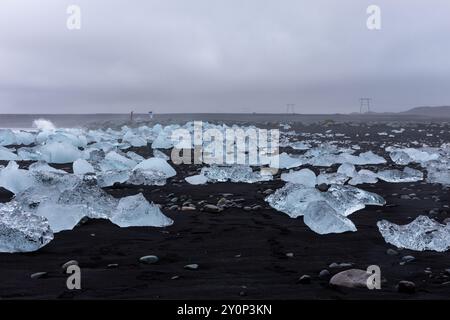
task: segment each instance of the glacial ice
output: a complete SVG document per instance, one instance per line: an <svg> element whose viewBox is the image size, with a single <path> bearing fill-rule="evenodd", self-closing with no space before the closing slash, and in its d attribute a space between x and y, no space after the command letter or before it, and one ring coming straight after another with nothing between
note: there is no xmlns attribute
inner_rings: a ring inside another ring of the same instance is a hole
<svg viewBox="0 0 450 320"><path fill-rule="evenodd" d="M423 174L421 171L417 170L407 167L406 167L401 171L396 169L392 170L386 170L380 171L377 173L377 177L382 180L387 182L394 183L411 182L415 182L423 180Z"/></svg>
<svg viewBox="0 0 450 320"><path fill-rule="evenodd" d="M185 178L185 181L192 185L197 185L206 184L208 180L203 174L197 174L199 175L190 176Z"/></svg>
<svg viewBox="0 0 450 320"><path fill-rule="evenodd" d="M176 175L176 173L175 169L170 166L167 162L167 161L161 158L150 158L145 160L144 160L134 167L133 171L135 171L139 169L143 171L153 171L162 172L165 176L167 179Z"/></svg>
<svg viewBox="0 0 450 320"><path fill-rule="evenodd" d="M353 164L349 163L346 162L346 163L341 164L337 170L337 173L345 175L350 178L354 177L357 173L355 166Z"/></svg>
<svg viewBox="0 0 450 320"><path fill-rule="evenodd" d="M445 224L441 224L434 220L422 215L418 217L413 221L406 225L397 225L385 220L379 221L377 224L379 230L385 241L399 248L403 248L418 251L423 251L428 250L440 252L447 251L450 247L450 223Z"/></svg>
<svg viewBox="0 0 450 320"><path fill-rule="evenodd" d="M292 218L296 218L303 215L305 223L314 231L320 234L333 233L339 233L349 231L356 231L356 227L346 216L365 207L365 205L377 205L381 206L385 204L384 199L378 195L351 186L333 185L325 192L320 192L318 189L305 187L297 184L288 183L282 188L265 198L272 208L287 214Z"/></svg>
<svg viewBox="0 0 450 320"><path fill-rule="evenodd" d="M126 170L130 170L137 165L136 161L130 159L122 155L121 155L114 151L109 151L104 158L99 164L102 172L113 170L121 171Z"/></svg>
<svg viewBox="0 0 450 320"><path fill-rule="evenodd" d="M11 160L6 167L0 170L0 185L6 189L16 194L29 188L34 182L32 178L29 174L27 170L20 169L17 163Z"/></svg>
<svg viewBox="0 0 450 320"><path fill-rule="evenodd" d="M12 202L5 204L0 204L0 252L6 252L10 253L15 252L28 252L35 251L49 243L53 238L53 233L47 220L43 217L37 216L31 213L22 211L18 206L17 203Z"/></svg>
<svg viewBox="0 0 450 320"><path fill-rule="evenodd" d="M61 164L66 163L71 163L76 160L82 157L82 154L80 150L67 142L51 142L40 147L40 152L42 156L41 160L44 160L49 163L57 163Z"/></svg>
<svg viewBox="0 0 450 320"><path fill-rule="evenodd" d="M17 160L18 158L18 156L13 152L10 149L0 146L0 160L9 160L7 161L13 160Z"/></svg>
<svg viewBox="0 0 450 320"><path fill-rule="evenodd" d="M298 171L291 171L288 173L282 173L281 176L281 180L310 187L314 187L317 183L317 178L314 172L309 169L302 169Z"/></svg>
<svg viewBox="0 0 450 320"><path fill-rule="evenodd" d="M16 144L16 138L12 130L8 129L0 129L0 146L5 146L12 145Z"/></svg>
<svg viewBox="0 0 450 320"><path fill-rule="evenodd" d="M88 173L95 173L95 169L93 167L90 163L83 159L78 159L74 162L73 163L73 170L74 174L79 175L84 175Z"/></svg>
<svg viewBox="0 0 450 320"><path fill-rule="evenodd" d="M357 229L351 220L342 215L338 213L325 201L314 201L310 202L306 208L305 213L303 218L306 225L313 231L319 234L341 233L350 231L354 233Z"/></svg>
<svg viewBox="0 0 450 320"><path fill-rule="evenodd" d="M141 193L134 196L131 196L120 199L118 206L114 211L110 220L114 223L121 227L143 226L164 227L173 224L173 221L162 213L157 205L148 202Z"/></svg>
<svg viewBox="0 0 450 320"><path fill-rule="evenodd" d="M205 176L210 182L225 182L229 181L237 183L237 182L252 183L263 181L268 181L272 180L273 176L263 171L259 172L254 171L251 167L243 165L222 166L213 165L211 166L202 168L201 175Z"/></svg>

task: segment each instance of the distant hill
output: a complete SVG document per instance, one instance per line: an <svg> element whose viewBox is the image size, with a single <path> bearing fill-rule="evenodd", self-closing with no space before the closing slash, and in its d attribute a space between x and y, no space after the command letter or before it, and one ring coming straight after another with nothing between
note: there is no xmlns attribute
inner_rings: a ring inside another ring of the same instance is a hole
<svg viewBox="0 0 450 320"><path fill-rule="evenodd" d="M450 106L439 106L435 107L417 107L400 113L402 114L415 115L419 115L431 117L446 117L450 118Z"/></svg>

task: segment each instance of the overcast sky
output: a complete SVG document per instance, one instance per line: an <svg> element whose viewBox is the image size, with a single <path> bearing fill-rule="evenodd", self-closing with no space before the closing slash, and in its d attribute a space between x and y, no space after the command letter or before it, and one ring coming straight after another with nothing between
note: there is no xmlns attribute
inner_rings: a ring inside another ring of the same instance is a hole
<svg viewBox="0 0 450 320"><path fill-rule="evenodd" d="M359 97L372 97L374 111L398 111L421 105L450 105L450 0L310 0L70 0L0 0L0 113L72 113L148 111L165 112L285 112L287 103L293 103L297 113L342 113L359 111ZM377 32L366 28L367 6L375 4L381 8L382 29ZM67 30L67 6L75 4L81 8L81 30Z"/></svg>

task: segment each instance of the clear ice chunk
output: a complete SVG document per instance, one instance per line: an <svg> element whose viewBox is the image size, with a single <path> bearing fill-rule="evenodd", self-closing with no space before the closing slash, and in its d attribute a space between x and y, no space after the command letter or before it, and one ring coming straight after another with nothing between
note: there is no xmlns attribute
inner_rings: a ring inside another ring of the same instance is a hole
<svg viewBox="0 0 450 320"><path fill-rule="evenodd" d="M73 163L73 170L74 174L79 175L84 175L90 173L95 173L95 170L91 164L87 161L83 159L78 159L74 162Z"/></svg>
<svg viewBox="0 0 450 320"><path fill-rule="evenodd" d="M47 220L43 217L37 216L31 213L22 211L19 205L13 202L5 204L0 204L0 252L6 252L10 253L17 252L28 252L35 251L49 243L53 238L53 233Z"/></svg>
<svg viewBox="0 0 450 320"><path fill-rule="evenodd" d="M14 152L7 148L0 146L0 160L9 161L13 160L13 161L18 159L18 156Z"/></svg>
<svg viewBox="0 0 450 320"><path fill-rule="evenodd" d="M413 182L415 182L423 180L423 174L421 171L417 170L407 167L406 167L401 171L396 169L392 170L388 170L380 171L377 174L378 178L384 181L392 183Z"/></svg>
<svg viewBox="0 0 450 320"><path fill-rule="evenodd" d="M210 182L225 182L230 181L235 183L240 182L249 183L253 183L263 181L268 181L272 180L273 176L266 172L258 172L254 171L250 166L241 165L223 166L211 165L213 166L201 168L201 175L205 176Z"/></svg>
<svg viewBox="0 0 450 320"><path fill-rule="evenodd" d="M134 227L141 226L164 227L173 224L173 221L162 213L157 205L148 202L141 193L136 195L127 197L120 199L119 203L110 220L117 225L121 227Z"/></svg>
<svg viewBox="0 0 450 320"><path fill-rule="evenodd" d="M305 211L304 218L304 223L313 231L319 234L341 233L346 232L354 232L357 230L353 222L349 219L339 214L325 201L314 201L309 203Z"/></svg>
<svg viewBox="0 0 450 320"><path fill-rule="evenodd" d="M282 173L281 176L281 180L292 183L299 184L309 187L313 187L315 186L317 182L317 178L315 174L312 170L308 169L302 169L298 171L291 171L288 173Z"/></svg>
<svg viewBox="0 0 450 320"><path fill-rule="evenodd" d="M40 147L39 151L42 155L41 160L44 160L49 163L58 163L56 164L70 163L82 157L82 152L78 148L67 142L50 142Z"/></svg>
<svg viewBox="0 0 450 320"><path fill-rule="evenodd" d="M399 225L383 220L377 223L378 228L385 241L399 248L403 248L411 250L420 251L430 250L433 251L442 252L447 251L450 247L450 224L441 224L434 220L426 216L421 215L412 222L406 225Z"/></svg>

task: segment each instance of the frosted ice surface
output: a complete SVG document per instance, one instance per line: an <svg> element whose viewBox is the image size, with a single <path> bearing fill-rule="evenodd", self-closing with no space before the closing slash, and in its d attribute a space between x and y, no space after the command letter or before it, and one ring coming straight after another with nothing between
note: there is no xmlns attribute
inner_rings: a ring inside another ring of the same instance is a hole
<svg viewBox="0 0 450 320"><path fill-rule="evenodd" d="M166 184L166 180L168 176L165 172L157 170L146 170L139 168L132 170L127 181L128 183L136 185L157 185L161 186Z"/></svg>
<svg viewBox="0 0 450 320"><path fill-rule="evenodd" d="M138 194L134 196L131 196L120 199L119 203L110 220L114 223L121 227L144 226L162 227L172 225L173 221L162 213L157 205L148 202L142 194Z"/></svg>
<svg viewBox="0 0 450 320"><path fill-rule="evenodd" d="M341 233L350 231L354 232L357 230L355 226L351 220L339 214L325 201L314 201L309 203L307 207L303 218L305 223L310 229L319 234Z"/></svg>
<svg viewBox="0 0 450 320"><path fill-rule="evenodd" d="M13 152L10 149L0 146L0 160L17 160L18 156Z"/></svg>
<svg viewBox="0 0 450 320"><path fill-rule="evenodd" d="M74 174L79 175L83 175L89 173L95 173L95 169L93 167L90 163L83 159L77 159L73 164L73 170Z"/></svg>
<svg viewBox="0 0 450 320"><path fill-rule="evenodd" d="M137 163L141 162L141 161L145 160L145 158L134 152L130 151L129 150L126 154L128 158L132 159L133 160Z"/></svg>
<svg viewBox="0 0 450 320"><path fill-rule="evenodd" d="M60 163L58 164L67 163L71 163L76 160L82 157L82 152L78 148L73 146L73 145L66 142L51 142L53 143L46 144L40 147L40 152L42 155L42 159L49 163Z"/></svg>
<svg viewBox="0 0 450 320"><path fill-rule="evenodd" d="M290 143L290 146L295 150L307 150L311 148L311 145L309 143L301 142L303 141L300 141L296 142Z"/></svg>
<svg viewBox="0 0 450 320"><path fill-rule="evenodd" d="M378 181L377 174L372 171L364 169L361 169L349 182L350 185L367 184L365 183L372 184L377 183Z"/></svg>
<svg viewBox="0 0 450 320"><path fill-rule="evenodd" d="M130 170L136 166L137 162L122 155L121 155L114 151L109 151L106 155L104 159L100 162L100 167L102 171L119 170L117 171Z"/></svg>
<svg viewBox="0 0 450 320"><path fill-rule="evenodd" d="M0 185L6 189L16 194L27 189L28 188L33 185L34 182L32 178L29 174L27 170L20 169L17 163L11 160L6 167L0 170Z"/></svg>
<svg viewBox="0 0 450 320"><path fill-rule="evenodd" d="M407 153L403 151L397 150L398 151L394 151L390 152L390 157L394 163L401 165L407 165L412 162L413 162L413 160Z"/></svg>
<svg viewBox="0 0 450 320"><path fill-rule="evenodd" d="M63 205L55 203L49 202L45 202L39 206L36 212L36 216L41 216L46 218L52 230L56 233L65 230L70 230L74 228L79 222L83 217L88 216L88 212L86 206L82 205Z"/></svg>
<svg viewBox="0 0 450 320"><path fill-rule="evenodd" d="M317 184L319 185L324 183L327 184L345 184L349 178L349 177L343 174L335 173L322 173L317 176Z"/></svg>
<svg viewBox="0 0 450 320"><path fill-rule="evenodd" d="M345 175L348 177L353 177L357 174L356 169L354 165L349 163L344 163L340 165L337 171L337 173Z"/></svg>
<svg viewBox="0 0 450 320"><path fill-rule="evenodd" d="M72 189L63 191L59 196L56 204L72 206L77 205L81 205L85 207L86 211L86 216L93 218L109 218L111 213L118 204L118 200L105 192L97 184L97 180L95 176L85 175L82 180Z"/></svg>
<svg viewBox="0 0 450 320"><path fill-rule="evenodd" d="M176 173L175 169L170 166L167 162L167 161L161 158L151 158L144 160L134 167L133 171L139 169L143 171L155 171L162 172L165 176L167 178L172 177L176 175Z"/></svg>
<svg viewBox="0 0 450 320"><path fill-rule="evenodd" d="M202 168L201 173L203 175L211 182L225 182L227 181L236 182L253 183L263 181L269 181L273 179L272 175L266 173L258 172L254 172L252 168L248 166L243 165L221 166L214 165Z"/></svg>
<svg viewBox="0 0 450 320"><path fill-rule="evenodd" d="M12 145L16 143L16 138L12 130L8 129L0 129L0 146L3 146Z"/></svg>
<svg viewBox="0 0 450 320"><path fill-rule="evenodd" d="M130 178L131 172L127 170L107 170L109 171L99 172L97 174L97 181L99 186L102 187L107 187L112 186L116 183L124 183Z"/></svg>
<svg viewBox="0 0 450 320"><path fill-rule="evenodd" d="M46 219L42 217L34 215L30 213L21 211L17 204L11 202L7 204L0 204L0 252L29 252L37 250L50 242L53 238L53 233Z"/></svg>
<svg viewBox="0 0 450 320"><path fill-rule="evenodd" d="M291 156L286 153L282 152L284 153L270 157L270 167L274 168L285 169L289 169L303 165L304 163L303 159L299 157L295 157Z"/></svg>
<svg viewBox="0 0 450 320"><path fill-rule="evenodd" d="M282 173L281 176L281 180L292 183L299 184L309 187L313 187L317 184L317 179L315 173L309 169L302 169L298 171L291 171L288 173Z"/></svg>
<svg viewBox="0 0 450 320"><path fill-rule="evenodd" d="M157 158L161 158L167 161L168 160L171 158L161 151L157 149L154 149L153 152L153 156Z"/></svg>
<svg viewBox="0 0 450 320"><path fill-rule="evenodd" d="M17 146L18 145L30 145L34 143L35 141L35 134L31 133L32 132L21 131L17 131L15 132L14 132Z"/></svg>
<svg viewBox="0 0 450 320"><path fill-rule="evenodd" d="M206 184L208 179L202 174L197 175L191 176L185 178L185 179L189 184L193 185L197 185Z"/></svg>
<svg viewBox="0 0 450 320"><path fill-rule="evenodd" d="M404 248L417 251L421 251L430 250L440 252L447 251L450 247L450 224L441 224L434 220L426 216L419 216L412 222L406 225L397 225L385 220L379 221L377 224L379 230L386 242L394 245L399 248Z"/></svg>
<svg viewBox="0 0 450 320"><path fill-rule="evenodd" d="M392 170L388 170L380 171L377 174L378 178L384 181L392 183L413 182L415 182L423 180L423 174L421 171L417 170L407 167L406 167L401 171L396 169Z"/></svg>

